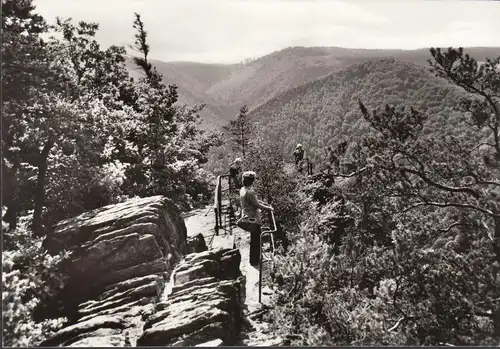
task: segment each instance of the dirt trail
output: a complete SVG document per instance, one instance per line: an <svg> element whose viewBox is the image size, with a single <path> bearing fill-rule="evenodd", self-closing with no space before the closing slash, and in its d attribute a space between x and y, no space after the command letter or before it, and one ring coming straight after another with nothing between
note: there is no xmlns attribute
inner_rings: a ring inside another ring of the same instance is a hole
<svg viewBox="0 0 500 349"><path fill-rule="evenodd" d="M246 314L250 324L254 328L247 333L248 338L244 343L250 346L268 346L279 342L279 340L271 340L266 333L268 324L262 321L258 315L263 310L263 306L258 300L258 293L259 271L258 267L251 266L249 262L249 252L250 238L249 233L237 227L233 227L233 233L235 240L236 246L240 251L242 259L240 269L246 280L246 297L245 304L247 309ZM188 236L194 236L202 233L209 248L214 234L215 217L210 205L204 208L191 211L184 216ZM262 299L262 304L269 304L271 295L269 287L265 286L263 290Z"/></svg>

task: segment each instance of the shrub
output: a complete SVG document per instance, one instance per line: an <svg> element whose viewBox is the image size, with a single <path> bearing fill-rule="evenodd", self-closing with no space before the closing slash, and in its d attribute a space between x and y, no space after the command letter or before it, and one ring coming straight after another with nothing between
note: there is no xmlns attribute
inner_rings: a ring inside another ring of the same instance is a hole
<svg viewBox="0 0 500 349"><path fill-rule="evenodd" d="M2 342L3 346L25 347L38 345L42 341L60 328L67 319L62 318L48 319L38 323L33 320L33 313L38 303L43 301L56 290L63 287L64 281L61 275L57 271L57 266L67 254L63 253L56 256L51 256L42 249L42 238L34 238L32 233L28 228L31 220L30 216L21 217L17 230L7 231L2 227L4 242L4 247L2 259L2 293L3 323Z"/></svg>

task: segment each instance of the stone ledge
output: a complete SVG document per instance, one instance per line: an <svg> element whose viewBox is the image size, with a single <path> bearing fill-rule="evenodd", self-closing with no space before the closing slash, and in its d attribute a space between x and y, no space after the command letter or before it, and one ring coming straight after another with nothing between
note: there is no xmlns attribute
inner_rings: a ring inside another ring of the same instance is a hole
<svg viewBox="0 0 500 349"><path fill-rule="evenodd" d="M238 343L242 314L242 294L244 294L244 285L239 268L241 257L238 250L226 249L216 249L188 255L184 261L174 270L172 291L166 300L157 304L153 313L146 317L143 334L138 340L137 344L141 346L159 345L166 346L192 346L207 343L215 343L219 345L234 345ZM231 270L230 275L223 273L227 270Z"/></svg>

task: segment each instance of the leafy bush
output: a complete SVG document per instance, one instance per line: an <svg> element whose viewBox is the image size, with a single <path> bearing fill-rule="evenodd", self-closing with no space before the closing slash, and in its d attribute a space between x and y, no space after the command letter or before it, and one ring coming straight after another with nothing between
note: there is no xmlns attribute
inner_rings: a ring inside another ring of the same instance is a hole
<svg viewBox="0 0 500 349"><path fill-rule="evenodd" d="M42 238L34 238L29 228L30 218L21 216L19 227L14 231L7 231L3 228L4 248L2 255L2 280L3 346L25 347L37 345L61 327L67 319L62 318L45 320L41 322L34 322L33 313L38 303L43 301L57 290L63 287L64 281L61 275L57 271L57 266L66 255L64 252L57 256L51 256L42 249Z"/></svg>

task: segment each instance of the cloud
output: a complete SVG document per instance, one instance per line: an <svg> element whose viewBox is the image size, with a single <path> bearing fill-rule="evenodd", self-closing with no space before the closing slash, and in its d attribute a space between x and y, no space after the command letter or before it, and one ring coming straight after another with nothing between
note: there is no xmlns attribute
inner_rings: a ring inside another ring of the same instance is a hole
<svg viewBox="0 0 500 349"><path fill-rule="evenodd" d="M38 10L49 20L53 19L56 15L100 23L101 29L98 38L105 45L114 44L127 45L134 41L132 24L135 11L141 14L148 30L153 58L164 60L186 60L210 62L236 62L248 57L257 57L290 46L333 46L371 48L400 48L407 49L434 46L500 46L500 20L500 2L442 0L438 1L351 0L347 1L325 0L97 0L34 0Z"/></svg>

